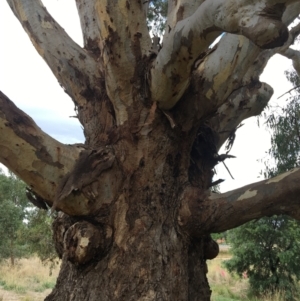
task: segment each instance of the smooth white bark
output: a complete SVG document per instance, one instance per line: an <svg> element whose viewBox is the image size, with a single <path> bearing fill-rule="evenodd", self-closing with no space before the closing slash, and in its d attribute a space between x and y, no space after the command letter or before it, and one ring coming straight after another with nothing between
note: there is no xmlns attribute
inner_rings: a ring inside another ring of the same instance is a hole
<svg viewBox="0 0 300 301"><path fill-rule="evenodd" d="M165 36L162 49L153 63L153 67L151 70L151 86L152 98L159 103L160 107L164 109L171 109L181 97L188 86L193 65L201 53L205 51L218 35L223 31L244 35L260 47L267 48L271 48L282 45L286 40L288 36L288 32L286 27L279 19L280 15L284 10L284 6L272 15L269 9L276 4L283 4L289 1L261 1L257 2L241 1L231 1L213 0L202 3L193 15L177 23L175 27Z"/></svg>

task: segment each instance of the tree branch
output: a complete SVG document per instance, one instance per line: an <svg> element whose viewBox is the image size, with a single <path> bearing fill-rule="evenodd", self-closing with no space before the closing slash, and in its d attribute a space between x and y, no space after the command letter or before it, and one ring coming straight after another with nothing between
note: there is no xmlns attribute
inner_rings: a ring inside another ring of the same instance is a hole
<svg viewBox="0 0 300 301"><path fill-rule="evenodd" d="M270 1L255 2L251 5L246 1L230 2L233 6L229 5L228 1L215 0L213 1L204 1L192 16L181 21L175 26L165 38L163 42L163 47L153 64L151 71L151 86L152 98L159 103L161 108L166 109L172 108L181 97L185 91L189 84L189 79L193 64L200 54L206 50L219 34L223 31L244 35L261 48L273 48L282 45L287 40L288 36L287 28L280 20L285 7L283 3L278 4L279 1ZM232 7L234 6L236 13L232 15Z"/></svg>
<svg viewBox="0 0 300 301"><path fill-rule="evenodd" d="M174 26L180 21L192 15L204 1L205 0L196 0L192 1L188 0L179 0L175 1L173 0L169 0L168 3L168 12L166 28L165 32L166 36Z"/></svg>
<svg viewBox="0 0 300 301"><path fill-rule="evenodd" d="M0 140L0 145L1 149L0 156L0 161L28 184L32 190L44 199L51 205L55 197L56 186L59 181L67 172L71 170L81 150L79 147L62 144L43 132L34 122L31 118L19 109L0 91L0 127L1 131Z"/></svg>
<svg viewBox="0 0 300 301"><path fill-rule="evenodd" d="M114 153L111 147L104 147L96 149L86 149L79 145L65 145L57 141L42 131L29 116L16 107L1 91L0 93L0 161L22 179L30 188L30 192L34 194L36 200L40 201L42 199L50 206L54 205L55 209L61 210L69 215L78 216L95 215L104 208L105 214L107 211L107 205L115 198L115 194L119 192L119 186L123 180L122 175L117 164L114 164ZM115 169L111 172L105 172L109 169Z"/></svg>
<svg viewBox="0 0 300 301"><path fill-rule="evenodd" d="M133 93L133 90L137 90L145 85L145 60L151 53L151 41L145 18L144 11L143 1L128 1L124 0L116 1L105 0L101 1L95 1L96 17L100 31L101 41L100 45L103 62L106 75L106 88L108 95L113 103L116 112L117 124L123 124L128 118L127 108L136 100L141 101L143 99L133 99L133 94L138 97L138 93ZM136 84L132 88L132 81Z"/></svg>
<svg viewBox="0 0 300 301"><path fill-rule="evenodd" d="M36 49L46 62L67 94L71 97L75 104L84 105L86 100L84 96L92 90L97 89L99 79L102 78L99 64L90 54L79 46L68 36L64 30L52 17L47 11L40 1L36 0L6 0L16 16L27 33Z"/></svg>
<svg viewBox="0 0 300 301"><path fill-rule="evenodd" d="M193 73L190 87L176 108L180 107L181 115L183 115L183 120L189 120L189 124L194 124L205 116L213 116L213 120L216 110L219 117L219 107L228 102L226 112L229 116L236 116L234 111L236 107L231 105L235 94L236 95L235 91L242 90L248 87L256 88L259 81L259 77L263 71L270 57L280 48L276 48L271 50L262 50L244 37L227 33L221 39L217 45L205 53L195 62L194 67L196 69ZM282 17L284 23L288 25L299 15L300 9L300 3L298 2L288 6ZM237 126L234 122L234 120L229 120L233 128L226 127L227 134L230 136ZM245 107L242 101L241 106L249 109L250 104L257 105L262 109L258 102L252 101ZM221 136L220 143L227 139L224 130ZM260 113L259 108L253 108L255 112ZM176 123L181 123L176 115ZM215 120L211 125L215 129ZM249 110L249 117L253 114ZM220 129L217 125L216 130ZM287 47L285 44L282 48ZM222 56L222 60L218 59ZM231 113L230 108L233 110Z"/></svg>
<svg viewBox="0 0 300 301"><path fill-rule="evenodd" d="M300 52L291 48L290 48L277 52L284 56L292 60L292 63L294 68L298 75L299 77L300 75Z"/></svg>
<svg viewBox="0 0 300 301"><path fill-rule="evenodd" d="M98 58L100 55L100 30L99 25L97 21L97 14L94 1L77 0L76 3L81 25L84 43L84 46L87 50L92 51Z"/></svg>
<svg viewBox="0 0 300 301"><path fill-rule="evenodd" d="M271 216L275 214L286 214L299 220L300 218L300 201L299 197L300 193L300 168L296 168L274 178L255 183L226 193L218 194L213 194L205 196L199 194L199 190L194 187L190 187L186 188L181 197L181 206L178 219L179 224L189 235L196 236L200 236L207 233L220 232L239 226L251 220L260 218L266 216Z"/></svg>
<svg viewBox="0 0 300 301"><path fill-rule="evenodd" d="M210 123L211 128L218 133L218 143L216 146L218 150L230 135L238 126L242 121L250 117L259 115L267 105L273 94L273 90L272 87L265 83L255 82L240 88L236 90L229 96L227 100L223 105L218 108L217 112L213 118L211 118Z"/></svg>

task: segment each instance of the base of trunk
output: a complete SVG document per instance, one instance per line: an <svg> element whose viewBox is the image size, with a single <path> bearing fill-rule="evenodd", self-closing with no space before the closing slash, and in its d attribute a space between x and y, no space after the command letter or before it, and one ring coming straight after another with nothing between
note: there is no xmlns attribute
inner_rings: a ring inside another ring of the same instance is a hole
<svg viewBox="0 0 300 301"><path fill-rule="evenodd" d="M84 264L76 263L72 257L73 263L68 256L69 252L63 251L61 270L54 291L44 300L53 301L140 301L160 300L165 301L209 301L211 293L206 277L207 269L205 254L209 239L205 238L192 242L178 233L173 227L169 227L168 221L156 225L152 224L147 225L147 219L142 220L136 220L134 228L130 231L131 236L115 239L108 252L101 259L96 253L94 259ZM70 219L67 219L69 228L74 230L74 226L70 226ZM71 235L65 235L69 241ZM72 248L76 247L73 239ZM60 226L63 224L60 219Z"/></svg>

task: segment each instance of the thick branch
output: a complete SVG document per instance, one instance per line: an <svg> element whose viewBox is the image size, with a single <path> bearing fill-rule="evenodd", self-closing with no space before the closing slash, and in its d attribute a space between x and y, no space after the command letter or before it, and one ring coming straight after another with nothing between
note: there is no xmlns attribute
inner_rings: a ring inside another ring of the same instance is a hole
<svg viewBox="0 0 300 301"><path fill-rule="evenodd" d="M224 110L224 103L227 103L226 112L227 116L236 116L236 106L231 105L237 91L244 91L246 87L251 87L253 93L257 93L255 90L261 74L270 57L279 49L286 48L287 42L284 46L270 50L262 50L251 42L246 37L230 34L225 34L216 46L208 51L195 62L196 69L193 73L190 89L192 93L185 95L183 101L179 105L181 110L188 119L190 123L194 120L198 120L206 116L212 116L217 109L217 117L220 113L220 105ZM300 11L300 3L298 2L288 6L282 18L284 23L288 26L298 15ZM255 109L249 109L249 116L261 109L260 102L250 101L247 106L245 102L241 102L241 108L255 105ZM229 126L223 125L226 129L228 136L233 132L238 124L228 118L230 124L233 126L230 130ZM219 131L219 126L215 127L215 122L219 123L214 116L211 126ZM220 142L226 138L226 132L222 131ZM259 93L253 96L253 100L261 94ZM239 112L247 113L244 111L239 109ZM234 120L240 122L241 118ZM293 36L293 28L290 35ZM246 114L244 117L248 118Z"/></svg>
<svg viewBox="0 0 300 301"><path fill-rule="evenodd" d="M191 71L194 63L201 53L205 51L218 35L223 31L229 32L237 34L242 34L247 37L260 47L265 48L273 48L282 45L288 39L288 32L286 26L282 23L280 19L285 7L283 3L278 4L279 1L273 1L253 2L253 5L249 5L248 1L227 1L215 0L213 1L205 1L192 16L180 22L175 26L164 40L164 45L153 64L151 71L152 80L151 85L152 98L159 102L161 108L166 109L172 108L181 97L188 85ZM235 10L235 14L231 13Z"/></svg>
<svg viewBox="0 0 300 301"><path fill-rule="evenodd" d="M193 187L187 188L182 195L182 201L178 221L183 229L193 236L197 236L213 232L221 232L241 225L251 220L260 218L266 216L271 216L275 214L286 214L300 220L300 201L299 197L300 193L300 168L296 168L274 178L255 183L223 194L212 194L209 196L201 196L197 188Z"/></svg>
<svg viewBox="0 0 300 301"><path fill-rule="evenodd" d="M84 96L92 90L97 88L99 80L101 77L99 64L96 61L90 54L79 46L68 36L64 30L50 15L40 1L36 0L7 0L11 8L30 38L35 48L47 63L60 83L76 104L83 105L86 101Z"/></svg>
<svg viewBox="0 0 300 301"><path fill-rule="evenodd" d="M42 131L34 122L31 118L19 109L0 91L0 161L22 179L28 185L38 201L42 199L50 206L54 205L55 209L58 209L70 215L80 216L97 214L103 207L105 212L107 211L107 205L115 198L115 194L119 192L119 186L123 179L118 167L114 162L114 154L112 148L104 147L97 149L85 149L79 145L65 145L60 143ZM111 168L115 169L109 173L105 171Z"/></svg>
<svg viewBox="0 0 300 301"><path fill-rule="evenodd" d="M116 113L117 123L122 125L128 118L127 108L137 99L133 99L133 95L137 95L134 90L139 89L145 85L145 58L151 54L151 41L146 22L144 11L143 1L128 1L124 0L116 1L104 0L102 1L95 1L96 17L100 30L101 42L100 46L106 75L106 89L111 101L113 102Z"/></svg>
<svg viewBox="0 0 300 301"><path fill-rule="evenodd" d="M79 156L80 148L75 146L65 145L60 143L42 131L34 122L31 118L19 109L0 91L0 128L1 132L0 139L0 145L1 149L0 156L0 161L16 174L30 186L32 190L51 204L54 200L57 184L62 177L73 167L74 163Z"/></svg>

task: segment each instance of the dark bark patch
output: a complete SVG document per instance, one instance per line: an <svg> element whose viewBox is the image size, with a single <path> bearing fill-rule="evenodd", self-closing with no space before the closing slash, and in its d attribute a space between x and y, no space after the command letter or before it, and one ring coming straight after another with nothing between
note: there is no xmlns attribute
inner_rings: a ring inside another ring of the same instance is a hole
<svg viewBox="0 0 300 301"><path fill-rule="evenodd" d="M137 62L141 60L142 55L140 43L140 39L142 38L142 34L140 32L136 32L134 35L134 39L132 45L131 43L131 48L132 52L135 57Z"/></svg>
<svg viewBox="0 0 300 301"><path fill-rule="evenodd" d="M112 147L102 147L102 148L90 150L85 150L81 152L79 158L75 164L73 170L64 177L59 185L56 195L56 201L60 201L66 197L74 191L79 191L83 188L96 181L100 175L104 170L109 169L112 165L115 159L114 153Z"/></svg>
<svg viewBox="0 0 300 301"><path fill-rule="evenodd" d="M210 235L209 235L204 238L204 246L203 253L204 259L208 259L211 260L217 257L219 253L219 247L218 243L217 243L212 239Z"/></svg>
<svg viewBox="0 0 300 301"><path fill-rule="evenodd" d="M36 36L35 32L31 27L30 23L27 21L25 21L22 23L24 28L29 32L30 36L31 37L33 38L35 42L39 45L41 44L41 42L37 36Z"/></svg>
<svg viewBox="0 0 300 301"><path fill-rule="evenodd" d="M176 16L176 23L182 20L183 18L184 11L184 7L181 5L178 10Z"/></svg>
<svg viewBox="0 0 300 301"><path fill-rule="evenodd" d="M53 235L53 237L55 249L60 259L63 257L64 249L64 237L66 232L76 221L75 219L62 212L59 212L56 217L52 225Z"/></svg>
<svg viewBox="0 0 300 301"><path fill-rule="evenodd" d="M85 47L96 59L99 58L99 57L101 53L99 46L99 44L98 40L94 39L88 38L86 42Z"/></svg>
<svg viewBox="0 0 300 301"><path fill-rule="evenodd" d="M205 39L208 34L212 32L220 31L220 32L222 31L219 27L215 26L211 26L200 33L200 37Z"/></svg>
<svg viewBox="0 0 300 301"><path fill-rule="evenodd" d="M48 206L46 205L46 201L32 190L30 188L26 188L26 196L29 201L35 206L40 209L48 210Z"/></svg>

